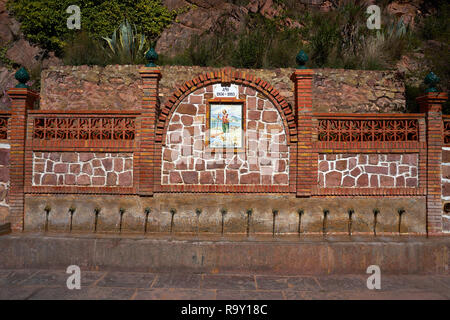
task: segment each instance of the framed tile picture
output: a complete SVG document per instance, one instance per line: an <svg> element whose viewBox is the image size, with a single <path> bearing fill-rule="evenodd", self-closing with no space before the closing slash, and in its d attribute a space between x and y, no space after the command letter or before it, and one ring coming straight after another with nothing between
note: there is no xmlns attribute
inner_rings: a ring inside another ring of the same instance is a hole
<svg viewBox="0 0 450 320"><path fill-rule="evenodd" d="M229 99L214 99L208 101L206 112L206 140L205 142L206 148L213 152L221 151L225 152L232 150L235 152L245 152L245 131L246 115L245 100Z"/></svg>

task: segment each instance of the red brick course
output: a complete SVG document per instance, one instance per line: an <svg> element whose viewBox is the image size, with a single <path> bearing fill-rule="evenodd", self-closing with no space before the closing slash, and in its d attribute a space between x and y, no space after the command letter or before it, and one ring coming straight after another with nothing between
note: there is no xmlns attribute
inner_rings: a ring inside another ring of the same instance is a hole
<svg viewBox="0 0 450 320"><path fill-rule="evenodd" d="M442 158L443 136L442 104L446 101L447 95L443 93L430 93L417 99L421 112L426 112L427 130L426 134L427 144L426 168L427 172L426 178L427 202L427 232L430 234L437 234L441 233L443 229L442 212L442 193L441 168Z"/></svg>

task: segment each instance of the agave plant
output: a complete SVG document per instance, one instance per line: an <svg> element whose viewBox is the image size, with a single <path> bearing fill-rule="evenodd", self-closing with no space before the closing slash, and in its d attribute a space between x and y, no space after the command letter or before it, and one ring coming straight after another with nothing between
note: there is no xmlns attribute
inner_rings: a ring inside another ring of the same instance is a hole
<svg viewBox="0 0 450 320"><path fill-rule="evenodd" d="M387 39L396 39L401 38L406 35L409 30L409 25L405 25L402 18L399 18L401 19L397 22L394 21L387 25L386 29L383 31L377 30L377 31L376 35L379 40L383 41Z"/></svg>
<svg viewBox="0 0 450 320"><path fill-rule="evenodd" d="M101 37L108 43L107 55L114 61L123 64L133 64L142 62L146 49L147 41L145 35L138 33L135 25L130 23L125 19L113 33L111 37Z"/></svg>

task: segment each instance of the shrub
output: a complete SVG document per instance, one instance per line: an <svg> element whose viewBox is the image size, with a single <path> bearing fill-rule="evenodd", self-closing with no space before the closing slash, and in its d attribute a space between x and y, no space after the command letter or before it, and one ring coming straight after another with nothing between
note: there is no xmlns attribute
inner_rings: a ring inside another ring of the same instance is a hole
<svg viewBox="0 0 450 320"><path fill-rule="evenodd" d="M81 10L81 28L90 35L98 38L103 36L107 36L115 30L120 22L127 18L138 26L138 31L144 34L150 39L156 39L168 24L172 22L176 16L177 12L168 10L160 0L114 0L102 1L80 0L14 0L7 3L8 7L20 21L22 30L28 39L46 48L60 53L63 48L79 31L75 30L69 30L65 24L69 15L65 10L71 5L78 5Z"/></svg>
<svg viewBox="0 0 450 320"><path fill-rule="evenodd" d="M110 38L108 37L102 37L107 42L108 46L106 52L108 56L114 64L135 64L144 63L145 59L144 58L145 52L149 49L147 45L147 40L143 34L138 34L136 26L134 24L130 24L126 19L120 24L119 28L114 31Z"/></svg>
<svg viewBox="0 0 450 320"><path fill-rule="evenodd" d="M433 39L436 40L442 40L448 42L450 35L450 5L447 0L437 1L437 11L435 15L429 15L423 20L423 24L421 32L424 39L429 40Z"/></svg>
<svg viewBox="0 0 450 320"><path fill-rule="evenodd" d="M63 59L64 64L77 66L78 65L97 65L104 66L108 64L108 58L99 40L94 39L87 34L87 32L81 31L74 36L67 44L64 48Z"/></svg>

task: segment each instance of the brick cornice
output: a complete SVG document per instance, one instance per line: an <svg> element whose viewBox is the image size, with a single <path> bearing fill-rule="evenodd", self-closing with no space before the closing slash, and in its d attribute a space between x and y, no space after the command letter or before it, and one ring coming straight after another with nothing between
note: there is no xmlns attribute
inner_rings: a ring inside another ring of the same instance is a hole
<svg viewBox="0 0 450 320"><path fill-rule="evenodd" d="M30 89L24 88L10 88L7 92L7 93L13 101L16 100L25 100L25 104L26 104L28 109L31 109L33 103L40 97L39 93L36 92Z"/></svg>
<svg viewBox="0 0 450 320"><path fill-rule="evenodd" d="M159 81L162 77L162 75L160 70L156 68L152 67L141 67L143 68L139 69L139 73L140 73L142 78L157 78Z"/></svg>
<svg viewBox="0 0 450 320"><path fill-rule="evenodd" d="M291 81L295 82L296 81L300 78L308 79L312 79L314 72L312 69L296 69L290 77Z"/></svg>
<svg viewBox="0 0 450 320"><path fill-rule="evenodd" d="M416 100L418 103L420 107L420 112L441 112L442 110L442 105L448 98L447 93L439 92L430 92L423 96L417 98Z"/></svg>

